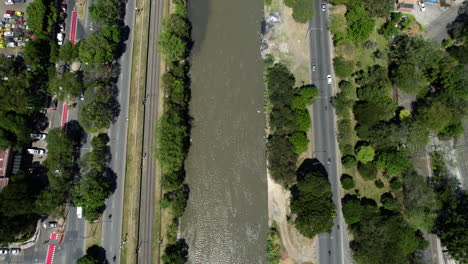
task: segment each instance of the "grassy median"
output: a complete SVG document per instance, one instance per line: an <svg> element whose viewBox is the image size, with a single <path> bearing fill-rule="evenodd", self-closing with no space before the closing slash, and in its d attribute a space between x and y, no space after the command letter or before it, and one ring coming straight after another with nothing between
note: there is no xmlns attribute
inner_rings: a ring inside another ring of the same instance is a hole
<svg viewBox="0 0 468 264"><path fill-rule="evenodd" d="M149 19L149 1L145 0L137 0L136 5L141 11L136 13L134 28L134 35L132 61L132 67L129 104L129 114L127 142L126 165L126 173L124 191L124 200L122 230L122 241L125 241L122 247L121 256L121 263L136 263L137 259L134 253L138 243L137 239L138 235L138 213L141 169L140 167L141 161L143 133L142 129L144 120L143 109L141 102L144 95L146 76L147 51Z"/></svg>

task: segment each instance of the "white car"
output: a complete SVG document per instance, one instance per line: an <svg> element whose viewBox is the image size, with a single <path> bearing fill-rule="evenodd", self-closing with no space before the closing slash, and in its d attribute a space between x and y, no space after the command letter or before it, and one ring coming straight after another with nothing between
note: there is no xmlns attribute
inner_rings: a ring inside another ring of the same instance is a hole
<svg viewBox="0 0 468 264"><path fill-rule="evenodd" d="M0 250L0 255L5 255L9 253L9 250L4 248L3 248L1 249Z"/></svg>
<svg viewBox="0 0 468 264"><path fill-rule="evenodd" d="M322 7L322 11L326 11L326 5L324 2L321 7Z"/></svg>
<svg viewBox="0 0 468 264"><path fill-rule="evenodd" d="M57 227L57 222L55 221L52 221L48 222L44 222L43 224L44 228L51 227L49 228L53 228Z"/></svg>
<svg viewBox="0 0 468 264"><path fill-rule="evenodd" d="M314 71L315 73L316 69L316 65L312 65L312 71Z"/></svg>
<svg viewBox="0 0 468 264"><path fill-rule="evenodd" d="M37 155L44 154L45 152L45 150L43 149L39 149L30 148L26 150L29 152L28 153L33 155Z"/></svg>
<svg viewBox="0 0 468 264"><path fill-rule="evenodd" d="M331 75L327 75L327 80L328 84L332 84L332 79Z"/></svg>
<svg viewBox="0 0 468 264"><path fill-rule="evenodd" d="M12 248L14 249L10 249L10 253L16 255L20 253L21 251L21 249L19 248Z"/></svg>
<svg viewBox="0 0 468 264"><path fill-rule="evenodd" d="M31 138L34 139L41 140L46 138L46 134L42 133L34 133L30 134Z"/></svg>

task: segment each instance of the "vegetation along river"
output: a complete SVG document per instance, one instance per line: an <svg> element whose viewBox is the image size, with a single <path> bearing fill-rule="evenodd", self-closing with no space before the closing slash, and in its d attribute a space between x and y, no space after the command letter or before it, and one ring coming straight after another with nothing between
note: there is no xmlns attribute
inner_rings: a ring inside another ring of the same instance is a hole
<svg viewBox="0 0 468 264"><path fill-rule="evenodd" d="M185 238L189 248L189 262L208 264L242 264L265 263L267 227L267 189L265 155L265 123L263 109L264 86L263 81L263 65L260 53L260 28L263 11L263 0L189 0L189 18L192 23L192 37L194 41L191 59L191 93L190 114L193 118L191 134L192 143L186 163L186 180L190 188L190 197L181 225L181 237Z"/></svg>

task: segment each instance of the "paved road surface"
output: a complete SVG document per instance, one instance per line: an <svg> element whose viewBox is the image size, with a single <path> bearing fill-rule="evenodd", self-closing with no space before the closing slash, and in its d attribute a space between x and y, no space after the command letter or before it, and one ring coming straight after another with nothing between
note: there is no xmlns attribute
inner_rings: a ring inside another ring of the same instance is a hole
<svg viewBox="0 0 468 264"><path fill-rule="evenodd" d="M117 176L116 183L116 191L110 196L106 202L106 209L102 218L107 220L102 222L102 238L101 245L106 251L107 258L112 264L115 256L115 263L120 263L120 250L122 226L123 191L125 175L126 161L126 145L127 137L129 93L130 86L131 66L131 62L133 47L133 28L135 16L135 0L128 0L127 3L124 23L130 28L129 38L126 42L127 47L119 61L121 66L121 72L117 84L119 91L118 100L120 104L120 115L115 123L111 125L109 135L110 139L111 159L110 167ZM108 222L110 214L112 216Z"/></svg>
<svg viewBox="0 0 468 264"><path fill-rule="evenodd" d="M311 81L319 88L319 99L313 106L313 120L312 124L314 136L314 156L324 165L327 170L333 193L333 200L336 206L337 216L334 220L334 225L331 233L319 234L319 259L321 264L350 263L351 257L343 252L348 250L349 245L346 233L343 229L344 223L341 210L340 187L337 165L340 160L337 153L337 144L335 135L336 127L336 123L335 112L330 103L330 97L333 96L333 85L327 84L327 75L332 75L331 50L328 27L328 11L321 11L321 1L315 1L315 15L309 24L309 31L310 53L311 65L316 65L316 71L311 71Z"/></svg>
<svg viewBox="0 0 468 264"><path fill-rule="evenodd" d="M156 174L155 160L153 156L152 148L155 143L155 129L158 112L159 82L160 78L160 57L157 51L157 36L159 35L161 28L163 0L152 0L150 3L150 13L147 61L147 75L145 91L145 95L143 147L143 166L141 180L139 212L138 245L138 263L142 263L146 264L157 263L152 261L152 247L158 245L153 245L153 232L155 196Z"/></svg>

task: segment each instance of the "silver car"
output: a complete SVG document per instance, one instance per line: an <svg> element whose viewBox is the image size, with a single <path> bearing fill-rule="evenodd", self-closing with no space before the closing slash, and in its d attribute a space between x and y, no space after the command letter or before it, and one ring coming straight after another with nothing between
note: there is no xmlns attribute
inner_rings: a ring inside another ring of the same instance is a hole
<svg viewBox="0 0 468 264"><path fill-rule="evenodd" d="M331 75L327 75L327 80L328 84L332 84L332 79Z"/></svg>

